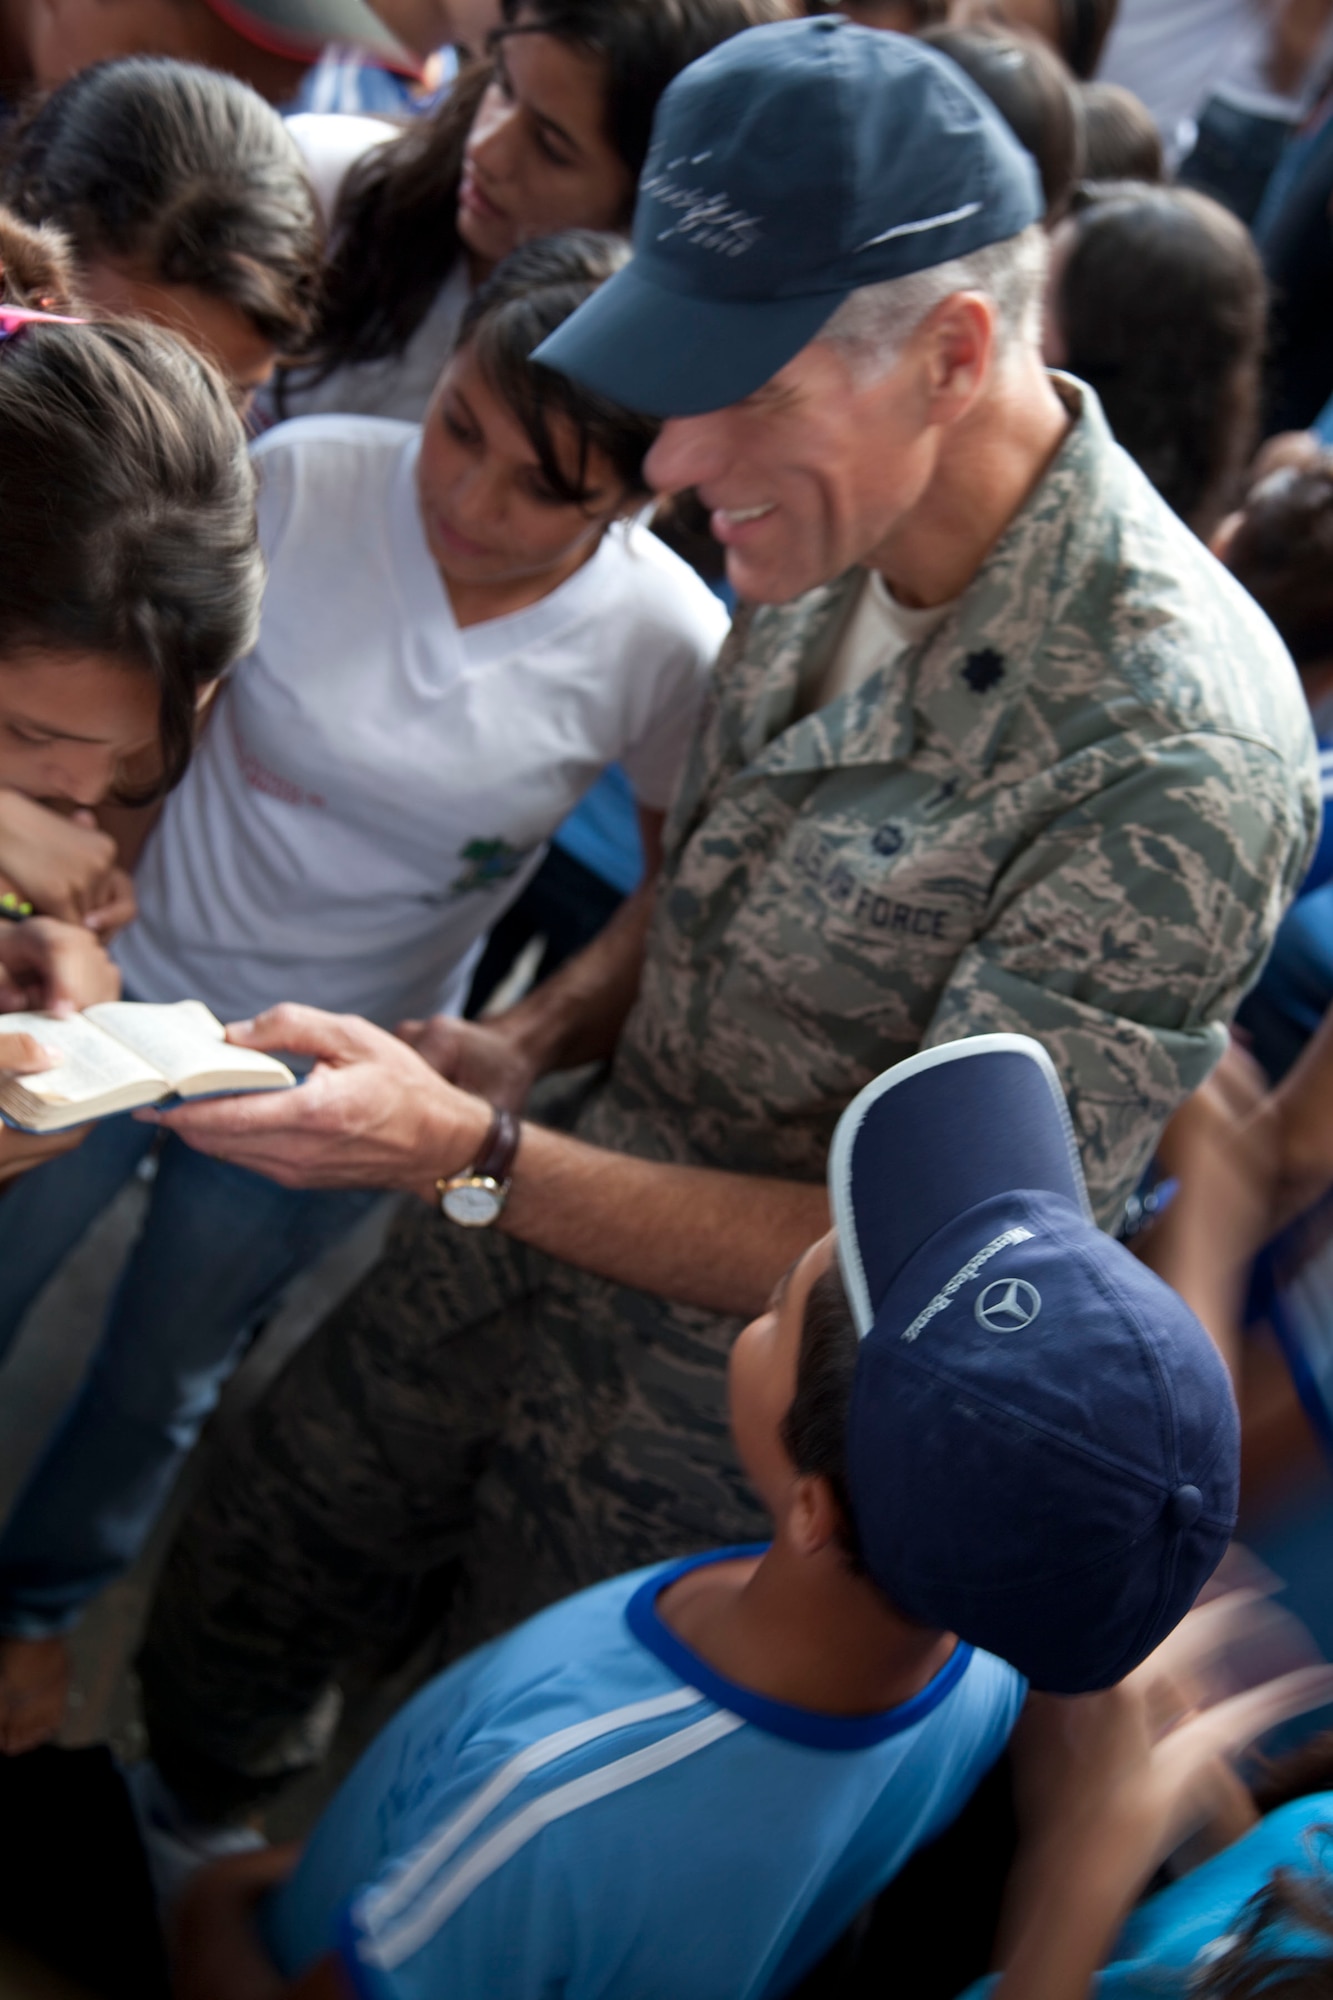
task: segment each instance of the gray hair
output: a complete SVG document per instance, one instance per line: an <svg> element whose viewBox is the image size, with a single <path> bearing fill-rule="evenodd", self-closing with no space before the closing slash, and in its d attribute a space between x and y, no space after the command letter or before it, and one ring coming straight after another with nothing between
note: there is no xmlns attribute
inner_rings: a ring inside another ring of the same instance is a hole
<svg viewBox="0 0 1333 2000"><path fill-rule="evenodd" d="M855 375L870 381L892 369L918 325L946 298L962 292L981 293L994 304L996 319L996 355L1001 365L1017 346L1040 347L1042 309L1048 258L1048 236L1039 223L1016 235L959 258L902 277L860 288L849 295L816 337L841 349Z"/></svg>

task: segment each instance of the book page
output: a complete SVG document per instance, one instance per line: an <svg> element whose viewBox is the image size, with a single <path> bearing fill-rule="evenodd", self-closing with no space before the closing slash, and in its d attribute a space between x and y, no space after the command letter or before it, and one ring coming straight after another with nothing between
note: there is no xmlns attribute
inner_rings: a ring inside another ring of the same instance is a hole
<svg viewBox="0 0 1333 2000"><path fill-rule="evenodd" d="M57 1067L16 1079L26 1097L54 1106L80 1104L141 1086L142 1094L133 1096L135 1104L149 1104L164 1094L164 1077L138 1054L119 1044L78 1016L66 1019L42 1013L13 1013L0 1016L0 1033L28 1033L42 1045L64 1057Z"/></svg>
<svg viewBox="0 0 1333 2000"><path fill-rule="evenodd" d="M223 1026L202 1002L191 1000L168 1004L109 1002L87 1008L85 1017L149 1063L178 1092L188 1095L191 1087L219 1091L278 1086L292 1081L287 1067L269 1055L227 1044Z"/></svg>

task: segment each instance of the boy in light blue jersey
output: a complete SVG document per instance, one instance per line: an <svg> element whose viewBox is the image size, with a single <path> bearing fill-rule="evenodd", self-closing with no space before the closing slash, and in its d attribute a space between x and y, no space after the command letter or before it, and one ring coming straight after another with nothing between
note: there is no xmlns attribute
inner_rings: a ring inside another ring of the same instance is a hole
<svg viewBox="0 0 1333 2000"><path fill-rule="evenodd" d="M460 1662L416 1695L372 1745L323 1815L300 1858L274 1850L224 1861L195 1880L181 1911L186 2000L611 2000L755 2000L789 1991L913 1851L947 1825L1004 1746L1030 1680L1060 1693L1107 1685L1138 1664L1183 1614L1224 1550L1234 1518L1239 1438L1228 1378L1206 1334L1175 1294L1092 1225L1064 1101L1045 1051L1022 1036L983 1036L915 1056L867 1086L839 1122L828 1169L836 1229L805 1252L731 1354L731 1420L740 1456L775 1522L772 1544L664 1564L584 1591Z"/></svg>

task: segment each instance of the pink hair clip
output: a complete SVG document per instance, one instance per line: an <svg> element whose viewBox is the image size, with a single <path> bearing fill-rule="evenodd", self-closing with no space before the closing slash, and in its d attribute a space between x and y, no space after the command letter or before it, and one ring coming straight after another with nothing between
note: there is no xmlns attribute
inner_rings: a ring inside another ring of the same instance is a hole
<svg viewBox="0 0 1333 2000"><path fill-rule="evenodd" d="M0 340L12 338L23 332L29 325L42 323L71 325L86 324L85 320L17 306L0 306Z"/></svg>

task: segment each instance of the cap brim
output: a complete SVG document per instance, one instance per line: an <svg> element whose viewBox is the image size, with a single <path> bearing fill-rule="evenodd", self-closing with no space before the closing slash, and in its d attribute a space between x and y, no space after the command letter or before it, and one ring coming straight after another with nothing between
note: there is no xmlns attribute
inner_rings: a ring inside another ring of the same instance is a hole
<svg viewBox="0 0 1333 2000"><path fill-rule="evenodd" d="M1054 1066L1040 1043L1020 1035L990 1033L929 1049L895 1066L861 1090L838 1122L830 1154L828 1178L842 1270L858 1332L864 1339L895 1279L918 1249L950 1221L984 1201L1020 1189L1063 1195L1093 1222L1069 1111Z"/></svg>
<svg viewBox="0 0 1333 2000"><path fill-rule="evenodd" d="M705 299L668 289L643 274L641 259L621 269L535 350L532 358L628 409L662 418L703 414L744 400L785 366L815 335L837 309L845 294L767 301Z"/></svg>
<svg viewBox="0 0 1333 2000"><path fill-rule="evenodd" d="M355 46L388 67L413 77L421 75L421 61L398 39L363 0L205 0L211 11L246 39L271 52L297 61L314 62L329 43L343 43Z"/></svg>

